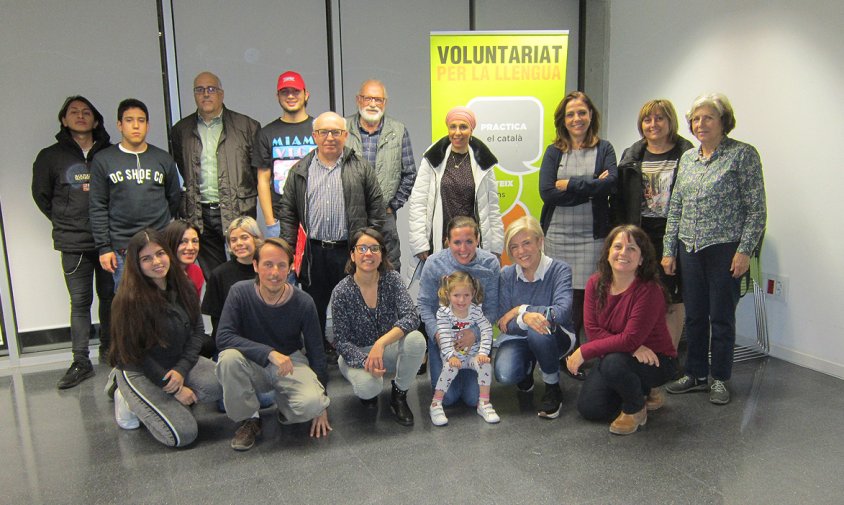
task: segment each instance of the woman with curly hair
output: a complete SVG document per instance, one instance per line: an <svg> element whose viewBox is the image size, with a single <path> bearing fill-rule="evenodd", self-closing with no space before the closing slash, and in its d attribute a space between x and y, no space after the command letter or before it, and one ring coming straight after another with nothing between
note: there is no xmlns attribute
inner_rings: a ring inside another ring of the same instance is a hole
<svg viewBox="0 0 844 505"><path fill-rule="evenodd" d="M597 270L589 279L585 290L584 325L589 341L576 350L566 361L569 372L576 373L585 360L600 358L583 383L578 400L578 410L583 417L590 420L613 420L609 432L621 435L631 434L647 422L647 410L657 410L665 401L658 387L677 376L676 354L666 322L667 298L659 279L659 268L654 248L645 232L637 226L623 225L613 229L604 242Z"/></svg>

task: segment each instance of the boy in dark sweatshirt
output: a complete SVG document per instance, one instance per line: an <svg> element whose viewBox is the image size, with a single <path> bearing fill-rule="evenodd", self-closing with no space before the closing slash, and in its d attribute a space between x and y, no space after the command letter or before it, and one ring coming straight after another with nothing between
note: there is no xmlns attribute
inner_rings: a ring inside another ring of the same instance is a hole
<svg viewBox="0 0 844 505"><path fill-rule="evenodd" d="M146 142L148 126L148 110L143 102L130 98L119 103L117 128L123 136L120 143L99 152L94 158L91 170L90 193L90 215L92 231L102 267L114 275L115 287L117 291L122 270L125 248L131 236L148 226L161 231L177 215L181 194L176 164L168 153Z"/></svg>

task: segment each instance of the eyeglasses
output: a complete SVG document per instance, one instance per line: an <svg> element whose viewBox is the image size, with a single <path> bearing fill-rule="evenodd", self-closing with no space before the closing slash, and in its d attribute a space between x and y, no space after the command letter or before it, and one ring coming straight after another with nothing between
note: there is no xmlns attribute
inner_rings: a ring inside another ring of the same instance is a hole
<svg viewBox="0 0 844 505"><path fill-rule="evenodd" d="M346 132L346 130L340 129L320 129L313 132L320 137L324 138L330 136L336 138L340 136Z"/></svg>
<svg viewBox="0 0 844 505"><path fill-rule="evenodd" d="M383 105L386 99L381 97L377 97L369 96L358 95L358 99L363 103L366 104L371 102L377 105Z"/></svg>
<svg viewBox="0 0 844 505"><path fill-rule="evenodd" d="M382 249L381 246L376 244L372 245L368 245L362 244L364 245L356 245L355 248L356 251L361 254L364 254L369 251L375 254L380 253Z"/></svg>
<svg viewBox="0 0 844 505"><path fill-rule="evenodd" d="M222 88L215 86L208 86L204 87L202 86L198 86L193 89L195 94L215 94L219 92L223 91Z"/></svg>

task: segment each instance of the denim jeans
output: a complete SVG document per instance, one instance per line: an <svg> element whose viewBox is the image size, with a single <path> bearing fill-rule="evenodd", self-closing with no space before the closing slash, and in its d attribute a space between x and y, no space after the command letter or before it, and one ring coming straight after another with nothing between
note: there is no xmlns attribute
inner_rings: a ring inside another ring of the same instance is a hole
<svg viewBox="0 0 844 505"><path fill-rule="evenodd" d="M465 404L473 407L477 405L480 393L476 371L469 369L461 369L451 384L442 401L443 406L449 406L461 401ZM440 375L442 371L443 363L438 343L432 335L428 340L429 363L428 364L432 388L435 389ZM479 336L476 329L476 338L480 337Z"/></svg>
<svg viewBox="0 0 844 505"><path fill-rule="evenodd" d="M641 363L629 353L610 353L601 358L589 373L581 388L577 403L578 412L587 420L606 421L614 419L620 411L631 414L641 411L645 404L645 397L653 387L658 387L674 378L676 374L676 359L659 354L659 367Z"/></svg>
<svg viewBox="0 0 844 505"><path fill-rule="evenodd" d="M125 255L120 252L115 251L117 266L113 274L114 289L114 293L116 293L119 287L120 280L122 276L124 265L125 259Z"/></svg>
<svg viewBox="0 0 844 505"><path fill-rule="evenodd" d="M730 271L732 261L739 243L724 243L710 246L695 252L687 252L684 246L680 244L679 259L682 269L683 297L686 311L685 324L688 347L685 372L697 378L707 377L710 373L715 380L729 380L731 376L735 338L735 312L739 300L740 286L740 279L734 279ZM711 351L711 365L707 358Z"/></svg>
<svg viewBox="0 0 844 505"><path fill-rule="evenodd" d="M525 379L527 375L531 373L534 367L538 362L544 378L555 375L559 378L560 364L560 359L573 345L573 338L560 329L552 334L541 334L529 328L525 333L525 338L514 337L503 334L499 336L499 341L505 339L499 346L495 356L495 377L498 382L504 384L516 384Z"/></svg>
<svg viewBox="0 0 844 505"><path fill-rule="evenodd" d="M61 258L66 286L70 297L71 307L71 333L72 349L74 360L78 358L88 358L89 352L89 339L91 332L91 306L93 302L94 282L96 282L96 290L99 301L100 341L101 348L108 348L110 341L110 322L111 306L114 294L113 275L101 268L98 252L94 251L87 251L81 253L61 252Z"/></svg>

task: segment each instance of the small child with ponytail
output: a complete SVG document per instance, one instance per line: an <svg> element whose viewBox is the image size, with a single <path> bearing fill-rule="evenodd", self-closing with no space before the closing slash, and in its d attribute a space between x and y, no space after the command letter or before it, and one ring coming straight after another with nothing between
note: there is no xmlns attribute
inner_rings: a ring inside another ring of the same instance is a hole
<svg viewBox="0 0 844 505"><path fill-rule="evenodd" d="M472 278L468 273L457 271L443 277L438 293L440 305L436 315L439 339L439 345L443 360L443 368L435 389L430 411L432 423L438 427L449 423L442 406L442 399L460 369L470 368L477 371L480 392L477 412L487 423L498 423L500 419L489 400L492 377L492 368L490 356L492 346L493 328L482 312L483 291L478 281ZM471 348L459 351L455 345L459 333L465 331L473 331L476 327L480 335Z"/></svg>

